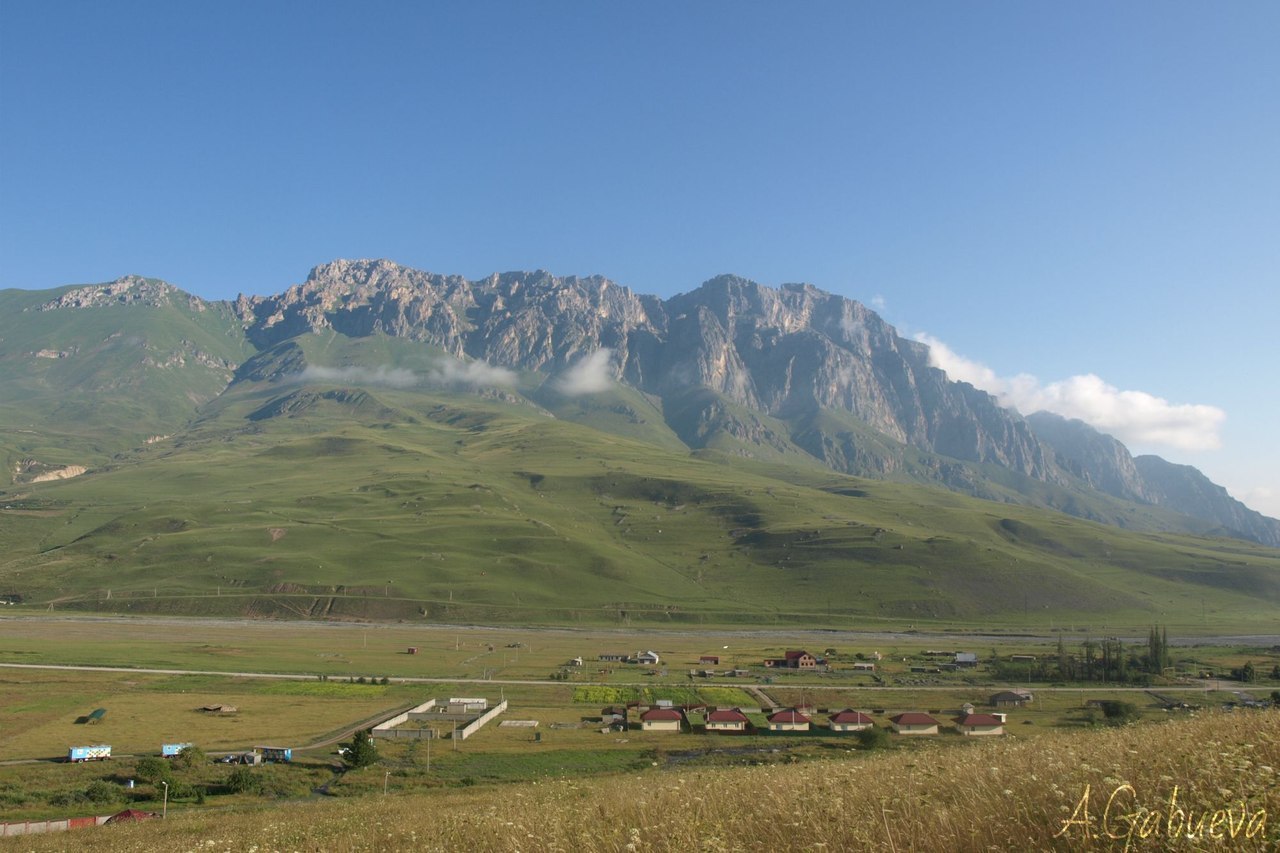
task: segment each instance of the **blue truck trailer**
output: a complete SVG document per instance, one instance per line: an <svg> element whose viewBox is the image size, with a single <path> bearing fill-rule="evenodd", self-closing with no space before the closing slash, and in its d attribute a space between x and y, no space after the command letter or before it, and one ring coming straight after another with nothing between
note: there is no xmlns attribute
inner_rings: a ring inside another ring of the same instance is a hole
<svg viewBox="0 0 1280 853"><path fill-rule="evenodd" d="M257 746L254 751L259 754L263 762L270 762L287 763L291 761L292 749L290 748L266 746Z"/></svg>
<svg viewBox="0 0 1280 853"><path fill-rule="evenodd" d="M67 762L76 763L95 760L108 760L111 756L111 745L91 745L89 746L74 746L69 748Z"/></svg>
<svg viewBox="0 0 1280 853"><path fill-rule="evenodd" d="M172 744L162 744L161 756L167 758L172 758L177 756L186 748L194 745L191 743L174 743Z"/></svg>

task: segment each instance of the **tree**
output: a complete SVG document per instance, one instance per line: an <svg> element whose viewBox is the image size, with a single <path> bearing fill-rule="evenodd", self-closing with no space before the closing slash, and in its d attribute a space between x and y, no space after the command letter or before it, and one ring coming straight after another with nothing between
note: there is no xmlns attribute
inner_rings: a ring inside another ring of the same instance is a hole
<svg viewBox="0 0 1280 853"><path fill-rule="evenodd" d="M1121 725L1138 719L1140 715L1136 706L1129 702L1113 700L1105 700L1100 704L1107 723L1113 725Z"/></svg>
<svg viewBox="0 0 1280 853"><path fill-rule="evenodd" d="M372 729L357 730L343 757L347 764L354 768L369 766L378 762L379 757L372 733Z"/></svg>
<svg viewBox="0 0 1280 853"><path fill-rule="evenodd" d="M1242 681L1247 682L1255 682L1257 677L1256 669L1251 661L1247 661L1242 668L1240 676Z"/></svg>
<svg viewBox="0 0 1280 853"><path fill-rule="evenodd" d="M187 770L207 764L208 760L206 753L197 746L190 745L182 748L172 761L173 767L183 770Z"/></svg>
<svg viewBox="0 0 1280 853"><path fill-rule="evenodd" d="M172 780L172 770L170 764L165 759L154 756L147 756L138 760L135 766L136 775L144 781L158 784L163 781L167 782Z"/></svg>

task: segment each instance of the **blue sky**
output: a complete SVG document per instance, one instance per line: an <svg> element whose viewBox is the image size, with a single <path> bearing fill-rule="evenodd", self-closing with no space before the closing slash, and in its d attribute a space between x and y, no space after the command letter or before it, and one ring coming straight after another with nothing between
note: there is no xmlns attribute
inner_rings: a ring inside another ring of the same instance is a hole
<svg viewBox="0 0 1280 853"><path fill-rule="evenodd" d="M1101 424L1140 451L1195 465L1254 507L1280 517L1280 456L1274 445L1280 360L1280 3L967 3L270 3L0 2L0 287L44 288L135 273L163 278L209 299L278 292L334 257L383 257L432 271L478 276L516 268L605 275L638 291L670 296L726 271L772 285L802 280L874 305L903 331L938 343L947 368L1021 405L1047 402Z"/></svg>

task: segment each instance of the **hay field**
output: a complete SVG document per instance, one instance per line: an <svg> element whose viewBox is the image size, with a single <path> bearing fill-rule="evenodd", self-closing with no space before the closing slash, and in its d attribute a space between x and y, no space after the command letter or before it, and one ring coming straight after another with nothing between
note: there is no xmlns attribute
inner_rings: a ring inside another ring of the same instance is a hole
<svg viewBox="0 0 1280 853"><path fill-rule="evenodd" d="M656 770L583 783L568 779L491 788L480 786L431 793L290 804L244 812L171 814L168 821L81 831L84 835L25 839L0 847L44 852L90 842L102 852L144 849L183 851L315 850L334 851L452 850L553 851L789 850L954 851L1003 850L1275 850L1280 837L1280 711L1200 715L1190 719L1088 732L1060 732L1032 740L942 744L886 753L851 753L843 758L806 764L708 770Z"/></svg>
<svg viewBox="0 0 1280 853"><path fill-rule="evenodd" d="M109 743L116 755L158 754L161 743L194 742L207 751L244 749L257 744L301 745L343 729L359 721L408 704L419 694L405 687L309 682L266 682L210 676L150 676L115 673L0 671L0 760L65 756L70 745ZM205 704L226 703L240 709L234 714L210 714L195 710ZM76 721L99 707L108 709L102 722L90 726Z"/></svg>

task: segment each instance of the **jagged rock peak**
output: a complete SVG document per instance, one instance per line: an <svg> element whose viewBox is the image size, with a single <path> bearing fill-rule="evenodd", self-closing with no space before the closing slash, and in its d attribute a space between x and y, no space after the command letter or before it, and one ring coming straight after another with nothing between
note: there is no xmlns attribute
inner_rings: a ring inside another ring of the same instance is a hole
<svg viewBox="0 0 1280 853"><path fill-rule="evenodd" d="M102 307L113 305L140 305L154 307L173 304L175 298L186 302L196 309L203 307L203 301L162 280L133 275L126 275L108 283L89 285L73 288L63 293L57 298L38 306L37 311Z"/></svg>

